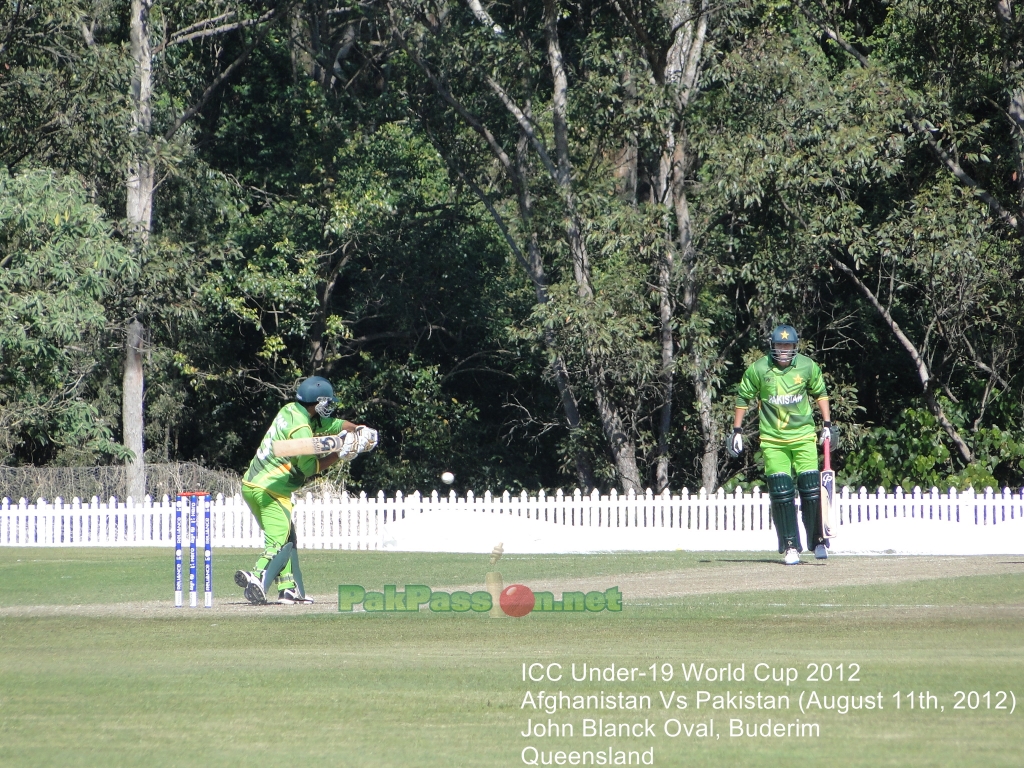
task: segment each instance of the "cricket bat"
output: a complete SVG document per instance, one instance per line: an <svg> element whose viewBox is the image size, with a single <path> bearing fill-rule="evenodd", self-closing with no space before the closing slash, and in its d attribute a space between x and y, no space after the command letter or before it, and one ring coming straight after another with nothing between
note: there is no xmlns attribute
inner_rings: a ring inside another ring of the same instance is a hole
<svg viewBox="0 0 1024 768"><path fill-rule="evenodd" d="M274 440L272 448L274 455L278 457L286 457L327 454L337 452L343 449L345 433L338 435L332 435L285 440Z"/></svg>
<svg viewBox="0 0 1024 768"><path fill-rule="evenodd" d="M836 534L836 527L833 523L833 516L834 488L835 476L831 468L830 451L830 440L824 440L823 445L824 467L820 474L820 508L821 514L822 536L828 539L834 538Z"/></svg>

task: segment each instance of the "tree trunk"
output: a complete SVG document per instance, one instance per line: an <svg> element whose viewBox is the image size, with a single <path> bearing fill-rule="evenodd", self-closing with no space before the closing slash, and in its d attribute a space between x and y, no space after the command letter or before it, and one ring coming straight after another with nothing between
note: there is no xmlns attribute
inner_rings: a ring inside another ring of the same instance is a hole
<svg viewBox="0 0 1024 768"><path fill-rule="evenodd" d="M147 241L151 227L154 181L154 170L147 157L148 143L151 127L152 77L152 57L150 33L150 12L153 0L132 0L130 25L131 53L135 68L131 83L132 111L132 123L131 132L134 142L133 155L130 161L127 180L127 198L126 217L133 234L142 244Z"/></svg>
<svg viewBox="0 0 1024 768"><path fill-rule="evenodd" d="M314 320L311 332L311 350L309 375L321 375L326 365L326 358L328 343L326 335L327 331L327 325L334 293L340 273L350 260L356 249L351 242L338 249L337 259L332 265L324 284L319 293L319 311Z"/></svg>
<svg viewBox="0 0 1024 768"><path fill-rule="evenodd" d="M632 138L616 153L613 162L616 194L629 205L636 206L638 198L639 171L638 166L639 154L637 142Z"/></svg>
<svg viewBox="0 0 1024 768"><path fill-rule="evenodd" d="M144 386L142 353L144 328L137 319L133 319L128 326L123 382L122 416L124 445L135 454L127 465L126 495L137 501L143 499L146 493L146 476L144 460L143 421L143 392Z"/></svg>
<svg viewBox="0 0 1024 768"><path fill-rule="evenodd" d="M526 113L521 113L506 100L505 105L516 117L520 125L520 135L514 157L510 157L490 130L462 104L401 35L399 39L410 57L423 72L437 93L483 140L508 177L514 187L527 250L525 255L506 225L503 218L480 187L470 178L463 177L486 207L502 232L509 246L533 283L538 304L548 303L548 282L537 236L532 223L532 199L529 192L528 147L533 140L530 118L530 103L525 104ZM581 424L577 398L572 389L570 377L553 333L546 329L543 333L544 344L551 356L551 372L558 389L570 432L576 432ZM595 478L588 457L578 450L575 459L578 480L584 489L595 488ZM503 95L496 83L490 82L492 89Z"/></svg>
<svg viewBox="0 0 1024 768"><path fill-rule="evenodd" d="M557 29L559 6L557 0L545 0L545 24L548 60L553 80L552 111L557 167L554 181L561 189L566 210L566 232L579 299L585 301L593 297L588 254L581 224L578 202L572 188L567 117L568 80L563 61ZM636 461L635 443L607 389L604 369L589 350L584 349L588 362L588 378L593 391L600 421L623 491L641 492L642 485Z"/></svg>
<svg viewBox="0 0 1024 768"><path fill-rule="evenodd" d="M290 11L288 22L290 30L290 53L293 78L296 83L300 80L300 74L318 82L322 80L319 66L310 51L316 50L314 38L316 18L307 19L302 6L296 5Z"/></svg>
<svg viewBox="0 0 1024 768"><path fill-rule="evenodd" d="M533 209L528 184L529 165L527 156L529 140L522 131L516 148L515 165L517 200L521 220L527 233L527 269L535 290L535 297L538 304L545 304L549 301L548 292L548 281L537 235L532 225ZM546 328L543 333L545 344L551 355L551 372L557 387L570 434L578 434L581 424L578 402L572 387L570 377L552 331ZM583 491L589 491L597 486L591 463L583 449L578 448L574 457L578 484ZM529 116L531 108L527 103L526 111Z"/></svg>
<svg viewBox="0 0 1024 768"><path fill-rule="evenodd" d="M695 394L695 401L703 446L701 461L702 487L710 493L718 488L721 429L713 414L713 368L714 362L700 346L700 339L691 331L688 344L690 378ZM671 173L669 177L680 253L680 303L683 316L692 330L698 312L699 286L696 260L697 256L692 240L692 225L684 186L688 165L688 161L682 140L677 139Z"/></svg>
<svg viewBox="0 0 1024 768"><path fill-rule="evenodd" d="M1018 206L1024 208L1024 86L1020 83L1024 62L1020 57L1022 36L1015 21L1015 14L1010 0L997 0L996 9L1002 30L1006 50L1010 52L1004 64L1004 69L1009 82L1009 102L1007 113L1014 123L1013 138L1017 150L1016 165L1016 178L1018 193Z"/></svg>
<svg viewBox="0 0 1024 768"><path fill-rule="evenodd" d="M675 265L670 245L659 272L662 358L662 403L659 421L658 484L668 483L668 432L670 428L676 356L672 341L677 305L683 317L691 326L698 309L699 287L691 220L685 184L691 161L687 151L684 112L698 85L702 52L707 30L708 0L700 0L700 12L694 15L692 0L677 0L666 20L676 34L666 54L661 80L670 89L674 101L675 113L663 131L664 140L655 183L655 197L673 212L679 265ZM696 405L703 444L701 471L703 487L710 492L718 487L719 431L713 415L712 406L711 361L698 350L698 341L693 334L687 334L687 342L679 345L689 357L689 371L696 398ZM672 300L670 288L676 266L680 280L678 302Z"/></svg>
<svg viewBox="0 0 1024 768"><path fill-rule="evenodd" d="M148 240L151 228L154 185L154 170L147 156L151 124L152 78L152 57L150 33L150 12L153 0L132 0L130 24L131 53L135 68L131 84L133 154L128 167L126 214L128 226L137 248L142 249ZM125 446L134 454L127 467L128 476L126 494L136 499L145 497L146 483L143 437L144 413L144 379L142 362L143 326L136 316L128 324L122 395L122 433Z"/></svg>
<svg viewBox="0 0 1024 768"><path fill-rule="evenodd" d="M1016 89L1012 92L1008 112L1015 124L1014 140L1017 148L1017 167L1016 172L1018 192L1018 206L1024 209L1024 87Z"/></svg>
<svg viewBox="0 0 1024 768"><path fill-rule="evenodd" d="M698 418L703 440L703 450L701 462L702 487L710 493L718 488L719 478L719 468L720 428L714 416L712 396L707 379L708 368L698 353L694 362L695 370L693 377L698 414Z"/></svg>
<svg viewBox="0 0 1024 768"><path fill-rule="evenodd" d="M631 490L639 494L642 490L642 483L636 461L635 443L627 430L618 410L609 401L604 384L604 370L597 366L592 366L590 372L591 383L594 388L594 395L602 430L609 447L623 491L627 493Z"/></svg>
<svg viewBox="0 0 1024 768"><path fill-rule="evenodd" d="M719 433L712 414L711 360L698 354L696 338L691 333L676 347L672 340L677 324L676 309L693 326L700 288L697 281L696 256L692 242L692 228L685 187L690 162L686 152L685 109L698 87L701 60L710 11L709 0L675 0L664 5L663 21L671 33L671 42L666 50L659 46L630 7L616 3L617 9L631 27L659 83L666 88L674 110L661 127L662 145L656 171L650 181L652 202L663 205L674 214L675 242L668 242L657 271L661 354L661 403L656 424L658 442L656 480L659 489L667 486L670 457L668 448L673 406L675 372L679 351L690 358L689 374L694 388L704 448L702 455L702 475L704 486L710 490L717 484ZM681 295L675 296L677 278Z"/></svg>
<svg viewBox="0 0 1024 768"><path fill-rule="evenodd" d="M613 172L616 192L619 197L631 206L636 206L638 198L639 164L639 148L637 134L632 131L613 159ZM624 67L620 80L626 97L630 103L636 103L636 84L632 73Z"/></svg>
<svg viewBox="0 0 1024 768"><path fill-rule="evenodd" d="M668 488L670 459L669 446L674 389L675 347L673 328L674 303L671 287L674 256L671 247L666 247L658 271L659 317L660 324L662 403L658 411L657 434L658 440L655 491L660 493Z"/></svg>

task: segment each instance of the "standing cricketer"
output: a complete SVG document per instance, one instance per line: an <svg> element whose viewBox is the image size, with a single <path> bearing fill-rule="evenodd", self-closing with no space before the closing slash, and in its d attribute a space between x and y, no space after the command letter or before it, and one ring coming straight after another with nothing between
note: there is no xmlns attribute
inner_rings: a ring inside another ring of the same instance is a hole
<svg viewBox="0 0 1024 768"><path fill-rule="evenodd" d="M759 430L772 516L778 536L779 548L787 565L799 564L802 549L795 509L794 474L801 499L802 516L808 545L818 559L826 559L829 542L822 535L820 515L820 477L811 399L819 406L823 420L821 442L829 438L835 446L838 437L836 428L831 423L828 397L820 368L812 359L796 352L798 337L796 330L788 325L779 325L771 332L770 355L760 358L745 371L738 390L732 435L727 446L730 455L737 457L743 451L742 422L747 408L760 401Z"/></svg>
<svg viewBox="0 0 1024 768"><path fill-rule="evenodd" d="M296 393L296 401L285 406L276 415L242 481L242 495L265 536L265 548L252 572L236 571L235 583L244 589L244 595L252 604L263 604L272 585L278 589L278 602L286 604L308 604L314 601L306 596L298 561L297 540L291 517L292 508L291 495L309 479L330 467L342 458L351 458L376 446L377 436L375 430L330 416L338 402L329 380L314 375L300 383ZM343 433L350 435L341 451L321 456L278 457L273 454L273 441Z"/></svg>

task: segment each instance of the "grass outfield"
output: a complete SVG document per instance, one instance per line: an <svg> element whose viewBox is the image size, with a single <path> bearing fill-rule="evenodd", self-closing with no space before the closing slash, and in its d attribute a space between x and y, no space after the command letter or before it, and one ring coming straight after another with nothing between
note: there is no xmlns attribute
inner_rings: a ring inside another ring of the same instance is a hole
<svg viewBox="0 0 1024 768"><path fill-rule="evenodd" d="M232 571L251 565L254 551L215 552L215 610L147 610L155 601L170 604L171 556L165 550L5 549L0 549L0 765L119 766L519 766L526 747L537 749L537 765L588 754L639 756L653 748L654 766L760 766L782 761L822 760L833 766L1020 766L1024 757L1024 562L1015 572L857 586L700 594L689 598L625 597L622 613L551 614L499 620L482 615L315 613L301 606L239 607ZM385 583L482 584L486 556L303 551L303 569L311 592L320 594L343 582L379 589ZM763 554L667 553L581 556L505 557L499 565L507 583L592 577L612 587L623 574L708 570L765 558ZM525 695L540 691L652 697L649 710L535 710L522 707ZM713 709L708 701L697 707L698 690L715 695L790 696L790 709ZM573 682L572 663L635 668L648 674L632 682ZM650 723L655 734L627 738L583 737L584 718L616 723ZM731 736L729 720L742 720L744 726L816 724L818 736ZM684 681L681 664L744 667L745 681ZM799 710L798 698L814 691L823 706L881 700L883 710ZM562 681L523 682L522 664L562 663ZM523 737L528 724L549 723L571 724L574 735ZM707 728L714 720L714 737L668 736L663 727ZM798 679L789 684L753 679L757 663L771 676L792 668ZM809 665L831 664L832 681L808 681ZM672 681L650 680L650 665L672 664ZM686 695L687 709L665 709L661 695Z"/></svg>

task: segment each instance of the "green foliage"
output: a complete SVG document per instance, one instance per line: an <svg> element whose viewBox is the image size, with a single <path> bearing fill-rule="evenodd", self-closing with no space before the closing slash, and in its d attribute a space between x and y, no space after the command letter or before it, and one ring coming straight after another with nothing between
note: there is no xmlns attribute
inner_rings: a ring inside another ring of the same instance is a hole
<svg viewBox="0 0 1024 768"><path fill-rule="evenodd" d="M267 25L251 23L275 7L169 2L153 8L154 92L152 137L131 132L128 4L41 1L0 6L0 297L0 419L5 427L0 459L14 463L106 461L117 453L123 324L135 316L146 324L146 442L148 459L190 459L240 470L246 465L270 417L305 374L326 374L344 394L348 415L378 426L385 440L373 458L336 470L360 489L429 487L444 468L477 488L572 487L584 456L602 486L618 482L596 390L619 412L646 481L659 459L658 421L667 372L674 385L669 449L671 486L699 487L706 450L717 451L731 418L733 385L772 325L787 320L801 331L805 351L822 364L846 445L840 464L845 482L869 485L1021 485L1021 241L935 152L933 141L1006 209L1020 216L1024 147L1007 115L1021 79L1020 32L981 1L919 0L813 5L776 0L714 6L698 86L685 104L662 70L675 33L664 4L582 2L561 6L558 29L566 75L571 204L535 146L555 154L552 83L541 2L488 6L507 34L496 36L460 4L437 14L421 3L300 4ZM131 255L118 240L129 156L142 151L159 179L150 241ZM681 254L675 214L657 194L668 130L684 163L693 252ZM662 371L660 267L674 257L668 280L675 368ZM720 466L728 488L760 482L755 441L742 460ZM556 353L564 363L582 423L570 430L550 366ZM588 255L590 296L579 284L566 229L573 215ZM514 182L466 115L480 122L522 175ZM976 458L965 463L936 417L941 407ZM494 84L528 114L535 141L526 140ZM867 67L821 31L833 28L867 60ZM877 307L835 265L845 263L877 298ZM545 284L534 284L519 258L538 258ZM923 377L894 328L914 345L929 372ZM208 95L197 115L170 135L177 118ZM210 84L251 45L249 57L208 92ZM461 106L439 97L438 82Z"/></svg>
<svg viewBox="0 0 1024 768"><path fill-rule="evenodd" d="M998 488L1014 482L1024 468L1024 441L999 427L983 428L973 435L972 446L976 454L976 462L959 468L945 440L936 439L941 430L932 414L926 409L906 408L892 427L876 427L866 431L851 450L846 451L837 476L839 485L893 488L899 486L909 490L916 486L927 489L932 487L982 490L987 487ZM957 419L957 426L963 428L963 420Z"/></svg>
<svg viewBox="0 0 1024 768"><path fill-rule="evenodd" d="M774 32L770 12L761 22L738 26L712 68L700 141L709 151L701 171L710 204L723 210L718 246L728 249L737 293L757 324L765 329L776 319L788 319L823 348L830 388L840 395L836 418L855 421L847 432L856 446L848 454L849 483L876 485L1019 484L1022 477L1010 442L989 450L985 430L1018 430L1010 412L988 409L984 392L1005 394L1017 401L1020 385L1008 383L1019 324L1019 241L994 222L987 207L944 167L920 135L921 123L941 126L935 137L962 147L960 161L986 180L993 145L1006 146L1007 133L993 131L986 114L997 94L987 82L999 65L988 48L995 33L991 21L960 12L953 27L941 21L948 5L910 2L896 4L876 21L869 65L862 67L852 57L822 48L800 23L783 36ZM979 445L970 464L955 451L937 417L941 408L967 443ZM947 394L925 412L909 406L925 387ZM837 261L852 267L862 285L856 287L835 265ZM922 367L911 357L906 344L914 346ZM864 289L873 292L876 303L865 302Z"/></svg>
<svg viewBox="0 0 1024 768"><path fill-rule="evenodd" d="M56 0L28 3L4 3L0 8L0 29L4 29L0 62L0 162L10 170L39 167L77 173L89 189L93 201L108 207L108 219L111 210L124 200L122 171L127 161L129 114L128 101L130 71L127 49L108 33L117 25L115 8L110 4ZM92 34L92 45L87 44L83 29Z"/></svg>
<svg viewBox="0 0 1024 768"><path fill-rule="evenodd" d="M80 179L46 170L26 171L13 176L0 169L0 306L0 405L4 423L0 435L0 452L7 458L19 443L28 443L43 450L47 446L75 448L79 455L98 456L121 453L112 440L110 426L97 418L96 407L89 401L99 362L97 346L108 322L104 302L118 275L137 269L130 253L112 235L112 228L98 207L89 203Z"/></svg>
<svg viewBox="0 0 1024 768"><path fill-rule="evenodd" d="M361 375L338 383L336 389L345 405L346 417L362 423L389 425L377 450L360 463L350 466L356 481L349 483L356 488L412 491L418 488L426 492L436 485L438 476L448 469L456 468L460 475L460 482L472 481L478 460L473 457L472 427L479 414L473 404L463 403L445 392L443 377L436 365L430 367L411 355L401 366L381 365L370 359Z"/></svg>

